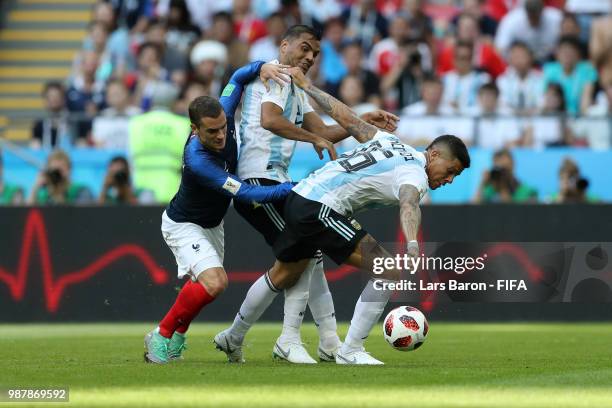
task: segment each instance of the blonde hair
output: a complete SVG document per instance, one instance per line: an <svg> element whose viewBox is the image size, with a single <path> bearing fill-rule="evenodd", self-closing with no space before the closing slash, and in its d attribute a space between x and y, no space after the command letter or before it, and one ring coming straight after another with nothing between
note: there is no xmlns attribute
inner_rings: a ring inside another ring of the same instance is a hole
<svg viewBox="0 0 612 408"><path fill-rule="evenodd" d="M47 165L52 161L56 160L60 160L66 162L71 169L72 164L71 160L68 154L63 150L59 149L56 149L51 152L47 158Z"/></svg>

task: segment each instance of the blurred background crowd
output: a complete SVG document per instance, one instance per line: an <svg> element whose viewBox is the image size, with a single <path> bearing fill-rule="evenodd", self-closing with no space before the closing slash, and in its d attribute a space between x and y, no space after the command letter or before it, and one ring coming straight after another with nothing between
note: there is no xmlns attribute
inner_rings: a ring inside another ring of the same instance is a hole
<svg viewBox="0 0 612 408"><path fill-rule="evenodd" d="M14 156L44 158L33 177L31 169L18 173L18 166L0 165L0 204L166 203L171 199L179 182L182 150L189 128L187 104L199 95L218 96L234 70L253 60L275 60L283 32L294 23L315 26L322 33L321 52L309 74L315 83L360 113L380 108L396 112L401 118L397 134L408 145L423 146L441 133L457 134L476 151L490 152L458 202L598 202L606 199L590 192L590 179L607 171L590 159L576 160L574 152L608 155L600 160L610 158L612 131L612 0L304 0L112 0L94 2L82 49L75 53L69 77L45 82L42 91L44 114L32 121L29 140L4 145ZM311 148L297 148L296 160L302 167L297 179L320 165ZM538 166L547 167L547 193L530 184L530 174L538 171ZM72 171L83 165L79 182L73 181ZM521 160L526 162L522 179L516 174ZM558 149L562 155L547 156L541 152ZM36 180L28 185L18 185L29 178ZM590 165L588 176L579 168ZM352 146L349 140L341 148ZM7 181L12 169L15 175Z"/></svg>

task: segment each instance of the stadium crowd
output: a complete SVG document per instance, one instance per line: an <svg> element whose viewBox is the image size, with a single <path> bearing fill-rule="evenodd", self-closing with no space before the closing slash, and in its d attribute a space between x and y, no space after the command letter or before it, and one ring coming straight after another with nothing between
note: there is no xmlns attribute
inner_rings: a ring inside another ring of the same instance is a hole
<svg viewBox="0 0 612 408"><path fill-rule="evenodd" d="M467 144L496 150L493 168L484 174L474 202L517 202L537 200L537 193L517 180L513 173L512 147L577 146L608 150L612 136L612 1L606 0L353 0L215 0L102 0L94 5L88 35L74 61L70 78L45 84L43 95L46 114L33 125L31 147L54 150L30 194L0 194L4 203L16 199L33 203L141 203L168 202L174 192L162 186L179 184L182 148L189 129L186 106L198 95L218 96L234 70L252 60L275 60L283 32L294 23L312 25L322 33L321 54L309 74L317 85L333 94L359 114L379 107L400 114L401 120L397 135L412 146L424 146L439 134L450 133L460 136ZM121 156L111 160L101 193L97 199L84 187L70 183L70 157L60 149L72 146L88 146L129 151L129 162ZM549 201L595 201L586 192L588 184L573 160L567 159L559 171L559 193Z"/></svg>

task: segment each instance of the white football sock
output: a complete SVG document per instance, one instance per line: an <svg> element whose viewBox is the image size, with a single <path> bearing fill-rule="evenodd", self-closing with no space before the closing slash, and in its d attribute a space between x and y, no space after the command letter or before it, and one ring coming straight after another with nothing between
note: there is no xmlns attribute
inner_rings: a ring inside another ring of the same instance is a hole
<svg viewBox="0 0 612 408"><path fill-rule="evenodd" d="M315 258L310 260L306 268L295 285L285 290L284 316L283 321L283 329L279 340L284 343L301 343L300 330L309 297L310 282L314 267L316 263L317 259Z"/></svg>
<svg viewBox="0 0 612 408"><path fill-rule="evenodd" d="M344 343L342 348L343 352L347 352L351 350L360 349L363 345L371 330L378 321L391 295L391 291L383 291L375 290L373 284L375 279L370 279L361 294L357 302L352 320Z"/></svg>
<svg viewBox="0 0 612 408"><path fill-rule="evenodd" d="M233 342L241 345L247 332L253 324L257 321L279 293L279 290L274 286L269 278L268 272L264 273L250 288L231 327L229 333Z"/></svg>
<svg viewBox="0 0 612 408"><path fill-rule="evenodd" d="M310 293L308 303L314 321L317 326L320 340L320 346L326 350L334 350L340 342L337 332L337 326L333 301L324 272L322 254L314 266L310 284Z"/></svg>

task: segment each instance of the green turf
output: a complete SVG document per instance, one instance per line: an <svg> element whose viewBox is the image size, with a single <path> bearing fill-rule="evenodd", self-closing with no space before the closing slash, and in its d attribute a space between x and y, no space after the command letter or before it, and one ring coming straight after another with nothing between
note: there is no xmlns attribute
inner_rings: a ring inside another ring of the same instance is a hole
<svg viewBox="0 0 612 408"><path fill-rule="evenodd" d="M381 367L352 367L321 364L306 367L274 362L271 357L271 349L280 329L279 324L259 324L249 334L245 351L246 365L227 365L223 355L212 347L211 338L226 325L198 324L192 326L184 361L166 366L145 365L142 361L142 339L150 324L0 325L0 386L69 386L71 403L61 405L112 407L135 406L181 407L186 406L305 407L398 407L612 407L612 324L455 324L433 323L424 347L413 352L403 353L392 350L384 341L378 325L368 341L368 350L387 364ZM317 345L316 329L308 323L302 336L313 356ZM340 331L344 334L347 326L342 325Z"/></svg>

